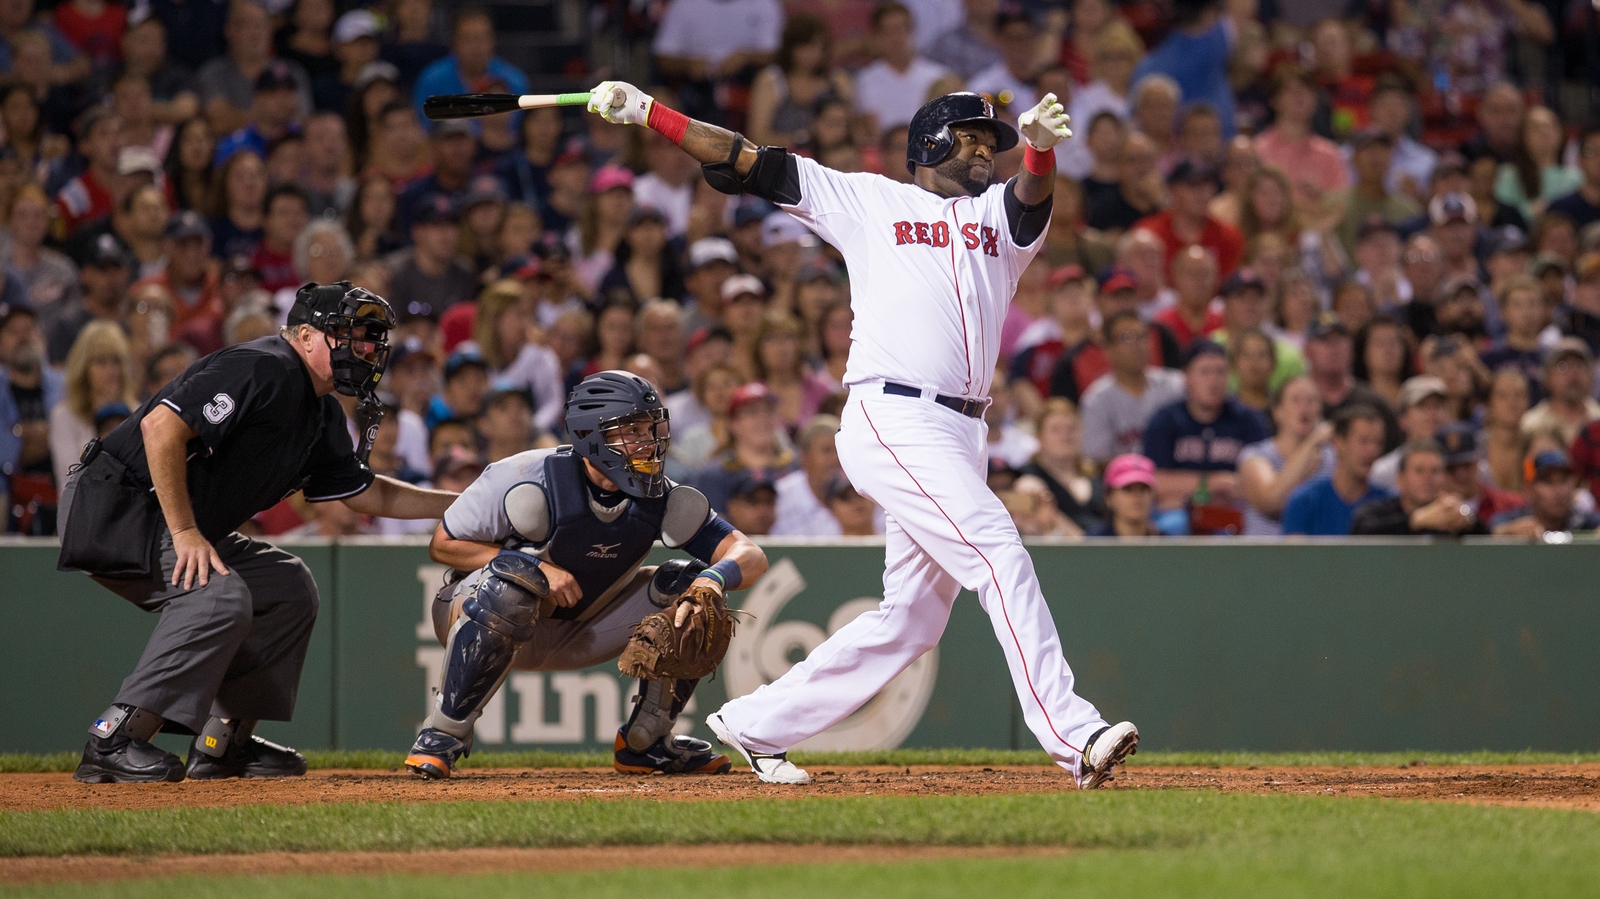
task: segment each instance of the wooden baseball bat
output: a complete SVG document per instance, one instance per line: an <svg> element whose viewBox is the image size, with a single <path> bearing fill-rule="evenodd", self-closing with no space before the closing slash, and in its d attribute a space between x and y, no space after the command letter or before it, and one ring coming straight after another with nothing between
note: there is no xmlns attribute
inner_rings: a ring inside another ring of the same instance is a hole
<svg viewBox="0 0 1600 899"><path fill-rule="evenodd" d="M586 105L591 94L585 91L559 94L525 95L482 93L431 96L424 100L424 113L431 120L457 119L486 116L526 109L556 106Z"/></svg>

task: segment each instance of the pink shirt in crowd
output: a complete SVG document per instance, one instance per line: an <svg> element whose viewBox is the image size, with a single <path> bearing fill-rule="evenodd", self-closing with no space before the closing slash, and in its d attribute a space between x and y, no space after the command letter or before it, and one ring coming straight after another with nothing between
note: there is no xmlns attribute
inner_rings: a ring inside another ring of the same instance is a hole
<svg viewBox="0 0 1600 899"><path fill-rule="evenodd" d="M1296 187L1307 182L1324 193L1345 189L1350 185L1348 170L1342 154L1336 144L1313 133L1298 141L1289 140L1276 128L1271 128L1255 138L1254 146L1262 163L1276 168L1283 172Z"/></svg>

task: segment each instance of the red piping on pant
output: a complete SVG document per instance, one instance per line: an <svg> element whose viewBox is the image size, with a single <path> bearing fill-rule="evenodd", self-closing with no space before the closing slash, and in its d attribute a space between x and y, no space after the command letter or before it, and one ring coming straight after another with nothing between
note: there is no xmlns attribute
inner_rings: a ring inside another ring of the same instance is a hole
<svg viewBox="0 0 1600 899"><path fill-rule="evenodd" d="M900 461L892 449L882 440L881 436L862 403L862 412L874 432L875 437L922 494L937 508L955 530L962 542L979 555L989 569L999 597L1002 613L1017 650L1031 693L1053 734L1066 746L1081 755L1083 751L1068 742L1055 727L1033 684L1026 658L1009 618L1004 594L992 565L982 551L968 541L960 529L934 498L923 489L915 477Z"/></svg>

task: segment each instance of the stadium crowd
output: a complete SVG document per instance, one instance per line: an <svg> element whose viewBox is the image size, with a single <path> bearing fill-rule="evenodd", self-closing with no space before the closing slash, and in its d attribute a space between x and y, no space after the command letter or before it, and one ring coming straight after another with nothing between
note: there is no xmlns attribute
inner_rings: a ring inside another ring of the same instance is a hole
<svg viewBox="0 0 1600 899"><path fill-rule="evenodd" d="M589 76L632 78L666 104L845 171L873 171L906 183L906 124L924 99L955 89L985 92L1010 119L1050 91L1069 105L1076 136L1063 147L1047 244L1017 284L988 413L991 478L1024 536L1548 534L1595 529L1600 482L1600 147L1596 10L1585 0L1224 0L1031 0L671 0L596 6L590 58L627 61ZM670 477L699 486L739 529L754 535L873 535L883 515L842 476L833 442L851 339L850 285L837 253L776 207L707 188L695 163L658 133L556 109L434 124L420 115L425 96L466 91L526 92L529 77L496 53L496 33L518 23L432 0L140 0L0 0L0 470L9 533L54 534L56 491L87 440L106 433L200 355L277 332L300 283L349 280L389 298L399 315L374 470L460 490L491 461L562 441L562 400L581 377L624 368L656 384L671 413ZM253 522L260 534L416 533L420 523L362 519L338 503L311 505L294 495ZM997 178L1017 171L1017 150L998 160Z"/></svg>

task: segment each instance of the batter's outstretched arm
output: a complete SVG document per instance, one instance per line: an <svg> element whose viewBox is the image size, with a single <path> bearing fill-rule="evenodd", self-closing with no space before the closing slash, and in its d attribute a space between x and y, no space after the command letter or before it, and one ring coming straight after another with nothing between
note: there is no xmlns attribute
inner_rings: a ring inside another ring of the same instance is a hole
<svg viewBox="0 0 1600 899"><path fill-rule="evenodd" d="M1018 129L1026 144L1023 167L1007 186L1005 208L1013 239L1019 246L1028 246L1042 234L1049 219L1056 176L1054 148L1060 141L1071 137L1071 132L1067 127L1069 120L1062 105L1052 93L1046 93L1034 108L1026 111L1018 118Z"/></svg>
<svg viewBox="0 0 1600 899"><path fill-rule="evenodd" d="M693 119L655 102L653 98L626 82L604 81L591 91L588 109L613 123L640 125L658 131L702 164L707 183L721 192L730 194L747 193L781 205L794 205L800 202L798 164L781 148L761 148L734 132Z"/></svg>

